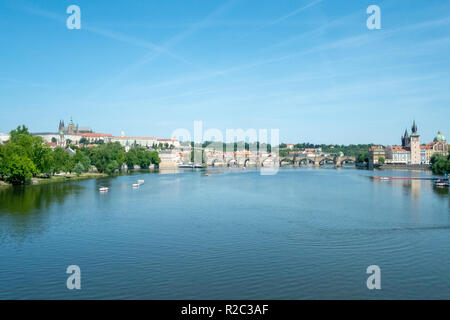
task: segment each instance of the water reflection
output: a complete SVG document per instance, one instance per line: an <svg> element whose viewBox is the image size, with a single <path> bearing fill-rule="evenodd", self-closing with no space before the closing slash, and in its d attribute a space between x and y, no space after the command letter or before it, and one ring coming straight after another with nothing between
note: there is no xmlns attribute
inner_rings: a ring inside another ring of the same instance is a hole
<svg viewBox="0 0 450 320"><path fill-rule="evenodd" d="M23 186L11 187L3 189L0 189L0 216L5 213L24 214L39 210L47 210L54 203L63 204L66 197L72 194L78 194L83 189L80 185L68 183L51 183L53 184L34 186Z"/></svg>
<svg viewBox="0 0 450 320"><path fill-rule="evenodd" d="M4 189L0 189L0 244L11 242L10 238L14 238L19 243L24 243L28 237L45 234L48 230L49 222L52 212L51 207L56 204L62 206L65 202L67 197L71 195L79 194L83 188L79 185L68 183L54 183L54 184L31 186L9 187Z"/></svg>
<svg viewBox="0 0 450 320"><path fill-rule="evenodd" d="M434 186L433 188L435 193L439 195L440 196L445 197L447 198L450 194L449 188L447 187L440 187Z"/></svg>

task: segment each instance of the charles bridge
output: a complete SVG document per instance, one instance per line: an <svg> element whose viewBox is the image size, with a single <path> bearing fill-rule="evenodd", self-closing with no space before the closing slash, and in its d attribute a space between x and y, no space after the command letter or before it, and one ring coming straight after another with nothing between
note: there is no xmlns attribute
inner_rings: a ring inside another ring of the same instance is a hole
<svg viewBox="0 0 450 320"><path fill-rule="evenodd" d="M336 167L341 167L345 164L356 164L356 158L351 156L335 155L322 153L312 156L294 155L283 157L278 156L274 154L265 154L261 155L256 153L242 154L218 154L215 153L206 155L206 165L214 167L265 167L289 165L293 165L295 168L303 165L313 165L318 167L326 164L335 166Z"/></svg>

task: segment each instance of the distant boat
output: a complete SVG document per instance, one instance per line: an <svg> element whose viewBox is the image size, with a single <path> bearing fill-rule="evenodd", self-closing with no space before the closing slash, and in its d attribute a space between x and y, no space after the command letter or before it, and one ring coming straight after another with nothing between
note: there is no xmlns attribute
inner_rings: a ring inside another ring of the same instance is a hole
<svg viewBox="0 0 450 320"><path fill-rule="evenodd" d="M137 181L139 185L144 183L144 180L139 180Z"/></svg>
<svg viewBox="0 0 450 320"><path fill-rule="evenodd" d="M132 186L134 187L132 188L137 188L141 185L137 183L138 184L133 184Z"/></svg>
<svg viewBox="0 0 450 320"><path fill-rule="evenodd" d="M448 179L444 179L442 178L434 181L434 185L438 187L449 187L449 181Z"/></svg>
<svg viewBox="0 0 450 320"><path fill-rule="evenodd" d="M197 164L182 164L177 167L179 168L188 168L192 169L197 168L203 168L203 165Z"/></svg>
<svg viewBox="0 0 450 320"><path fill-rule="evenodd" d="M105 192L109 191L109 188L107 187L100 187L99 190L101 192Z"/></svg>

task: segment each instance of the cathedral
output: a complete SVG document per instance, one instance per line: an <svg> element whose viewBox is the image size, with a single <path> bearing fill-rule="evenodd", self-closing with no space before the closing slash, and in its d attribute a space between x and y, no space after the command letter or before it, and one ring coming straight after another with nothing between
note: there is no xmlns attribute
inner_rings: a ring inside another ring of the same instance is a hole
<svg viewBox="0 0 450 320"><path fill-rule="evenodd" d="M84 133L91 133L93 132L91 128L87 127L79 127L78 124L74 125L72 118L71 119L68 126L66 128L64 121L65 120L61 120L59 124L58 131L59 134L70 135L78 135Z"/></svg>

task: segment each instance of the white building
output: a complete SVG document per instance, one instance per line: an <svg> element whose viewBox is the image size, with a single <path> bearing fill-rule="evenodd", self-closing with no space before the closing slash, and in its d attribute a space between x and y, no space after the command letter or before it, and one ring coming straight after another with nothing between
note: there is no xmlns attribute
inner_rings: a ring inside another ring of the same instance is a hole
<svg viewBox="0 0 450 320"><path fill-rule="evenodd" d="M159 164L159 168L162 169L171 169L178 168L178 166L182 163L182 159L183 155L179 153L174 151L173 152L161 151L163 152L159 152L159 158L161 159L161 163Z"/></svg>
<svg viewBox="0 0 450 320"><path fill-rule="evenodd" d="M134 146L138 146L151 148L153 145L157 146L157 139L154 137L130 137L121 136L117 137L111 137L111 142L118 142L123 146L127 147Z"/></svg>
<svg viewBox="0 0 450 320"><path fill-rule="evenodd" d="M0 144L1 144L9 140L10 136L9 134L0 133Z"/></svg>
<svg viewBox="0 0 450 320"><path fill-rule="evenodd" d="M400 146L389 146L385 148L386 156L386 161L387 163L396 164L411 164L411 152L408 148Z"/></svg>
<svg viewBox="0 0 450 320"><path fill-rule="evenodd" d="M157 145L160 145L170 147L172 146L176 148L180 147L180 144L177 138L175 137L171 139L157 139Z"/></svg>
<svg viewBox="0 0 450 320"><path fill-rule="evenodd" d="M101 140L105 142L110 142L112 138L112 134L96 133L90 132L92 133L81 133L80 135L80 139L83 138L89 142L90 143Z"/></svg>
<svg viewBox="0 0 450 320"><path fill-rule="evenodd" d="M44 141L50 144L51 143L57 143L59 147L60 146L64 147L65 146L67 141L69 140L72 144L78 144L83 135L79 134L68 134L58 133L44 132L40 132L38 133L33 133L33 135L37 136L42 137Z"/></svg>

